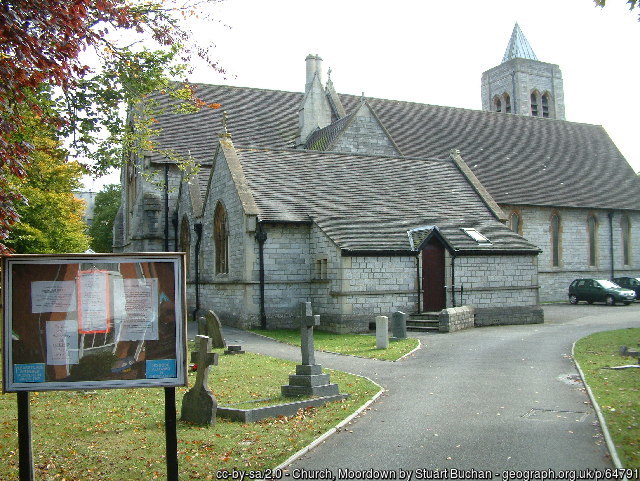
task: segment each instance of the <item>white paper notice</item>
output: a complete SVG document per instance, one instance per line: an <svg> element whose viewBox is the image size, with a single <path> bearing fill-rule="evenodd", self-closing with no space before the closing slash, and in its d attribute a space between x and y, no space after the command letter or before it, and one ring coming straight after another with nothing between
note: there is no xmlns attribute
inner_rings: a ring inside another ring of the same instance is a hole
<svg viewBox="0 0 640 481"><path fill-rule="evenodd" d="M47 365L65 365L78 364L79 360L78 349L78 324L76 320L64 320L60 321L46 321Z"/></svg>
<svg viewBox="0 0 640 481"><path fill-rule="evenodd" d="M61 312L70 312L76 310L76 285L75 281L35 281L31 283L31 299L32 313Z"/></svg>
<svg viewBox="0 0 640 481"><path fill-rule="evenodd" d="M105 333L109 331L109 321L110 313L109 292L108 275L107 271L97 270L80 271L78 275L78 293L79 331L82 333Z"/></svg>
<svg viewBox="0 0 640 481"><path fill-rule="evenodd" d="M153 278L144 280L132 279L124 279L125 306L126 316L120 326L119 341L126 341L158 340L158 279Z"/></svg>

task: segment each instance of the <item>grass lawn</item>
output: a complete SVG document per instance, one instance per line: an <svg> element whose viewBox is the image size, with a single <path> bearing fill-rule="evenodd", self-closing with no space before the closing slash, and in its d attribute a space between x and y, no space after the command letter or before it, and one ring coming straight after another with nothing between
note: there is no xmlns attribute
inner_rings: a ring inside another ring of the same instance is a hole
<svg viewBox="0 0 640 481"><path fill-rule="evenodd" d="M166 479L164 424L164 389L144 389L86 391L30 392L35 480L88 480L113 481ZM272 418L257 423L245 424L219 419L213 427L201 427L178 422L178 442L180 479L216 480L216 471L225 469L258 470L273 468L348 416L378 392L378 386L363 378L335 371L327 370L342 392L349 393L351 397L318 409L310 408L288 418ZM296 363L248 353L234 356L220 355L219 365L211 369L210 386L220 406L273 397L275 404L279 402L280 386L288 383L288 375L294 372ZM18 480L17 421L16 393L0 394L0 480ZM179 388L176 393L178 418L180 414L180 403L187 388ZM189 373L189 383L193 384L196 373Z"/></svg>
<svg viewBox="0 0 640 481"><path fill-rule="evenodd" d="M316 350L331 352L342 354L393 361L397 360L419 346L419 339L411 338L390 342L388 349L376 349L376 335L348 334L338 334L314 330L314 346ZM299 329L283 330L265 330L255 329L251 331L292 345L300 346L300 333Z"/></svg>
<svg viewBox="0 0 640 481"><path fill-rule="evenodd" d="M595 333L576 342L574 354L599 405L605 418L611 436L616 446L618 454L625 468L640 468L640 369L632 368L621 370L612 370L603 368L637 363L637 358L619 356L619 346L626 345L631 349L636 350L640 341L640 328L635 328Z"/></svg>

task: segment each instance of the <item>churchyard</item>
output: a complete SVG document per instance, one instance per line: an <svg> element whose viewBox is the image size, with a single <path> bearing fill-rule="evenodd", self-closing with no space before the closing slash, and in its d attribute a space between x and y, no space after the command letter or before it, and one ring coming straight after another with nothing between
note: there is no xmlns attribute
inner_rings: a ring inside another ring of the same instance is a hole
<svg viewBox="0 0 640 481"><path fill-rule="evenodd" d="M119 481L123 479L166 479L164 423L164 401L162 389L123 389L117 390L38 392L30 393L35 479ZM227 469L261 470L275 467L347 417L374 396L381 388L364 378L335 371L325 370L348 398L319 408L308 408L288 417L276 417L253 423L241 423L219 418L213 426L177 422L178 454L181 479L216 479L216 471ZM261 399L269 399L272 405L292 400L281 395L281 387L295 370L296 363L250 353L241 356L223 355L223 349L213 349L219 356L219 365L210 367L209 384L219 406L245 406ZM16 394L0 394L0 458L4 461L0 466L0 480L18 480L18 452ZM178 415L186 388L178 388L176 394ZM189 372L189 387L193 386L197 373ZM190 341L189 350L195 350L195 344Z"/></svg>

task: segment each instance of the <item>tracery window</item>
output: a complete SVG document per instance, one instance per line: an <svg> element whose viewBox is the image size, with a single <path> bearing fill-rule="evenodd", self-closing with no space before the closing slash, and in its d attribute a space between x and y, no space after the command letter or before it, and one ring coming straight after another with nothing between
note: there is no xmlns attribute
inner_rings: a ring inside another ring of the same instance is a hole
<svg viewBox="0 0 640 481"><path fill-rule="evenodd" d="M214 236L215 258L215 272L218 274L224 274L228 273L229 266L228 263L228 237L229 237L226 211L223 205L219 202L216 207L214 215Z"/></svg>

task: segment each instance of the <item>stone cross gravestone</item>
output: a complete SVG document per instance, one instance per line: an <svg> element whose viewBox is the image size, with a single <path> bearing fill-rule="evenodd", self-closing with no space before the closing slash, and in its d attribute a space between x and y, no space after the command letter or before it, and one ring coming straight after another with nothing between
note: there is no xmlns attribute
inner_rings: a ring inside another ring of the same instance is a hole
<svg viewBox="0 0 640 481"><path fill-rule="evenodd" d="M296 366L296 375L289 375L289 385L285 385L281 387L282 396L291 397L312 395L317 396L331 396L339 394L339 388L337 384L330 384L330 374L322 374L322 366L315 363L313 332L313 328L320 325L320 315L312 315L311 305L310 301L302 303L303 311L303 317L301 323L301 344L302 364Z"/></svg>
<svg viewBox="0 0 640 481"><path fill-rule="evenodd" d="M191 361L197 363L197 371L195 384L184 396L181 411L181 420L198 424L215 424L217 406L217 402L208 386L208 376L211 365L218 365L218 354L210 352L212 342L208 336L197 335L195 340L198 347L198 352L193 352Z"/></svg>

